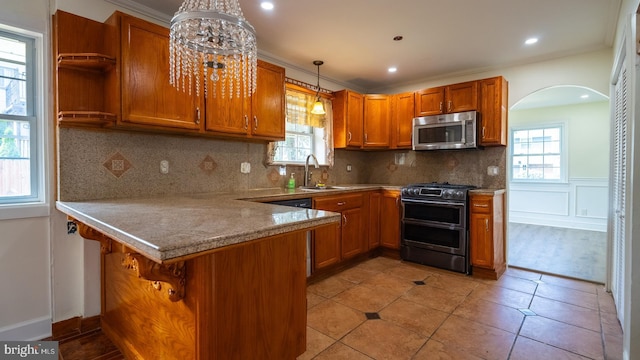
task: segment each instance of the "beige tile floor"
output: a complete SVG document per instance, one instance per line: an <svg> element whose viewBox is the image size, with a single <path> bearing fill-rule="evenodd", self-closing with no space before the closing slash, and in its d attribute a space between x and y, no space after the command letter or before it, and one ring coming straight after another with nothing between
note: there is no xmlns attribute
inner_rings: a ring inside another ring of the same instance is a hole
<svg viewBox="0 0 640 360"><path fill-rule="evenodd" d="M305 359L512 359L622 359L622 332L616 317L612 298L601 285L511 268L497 281L483 280L433 268L377 256L322 281L309 285L307 292L307 351L297 359Z"/></svg>

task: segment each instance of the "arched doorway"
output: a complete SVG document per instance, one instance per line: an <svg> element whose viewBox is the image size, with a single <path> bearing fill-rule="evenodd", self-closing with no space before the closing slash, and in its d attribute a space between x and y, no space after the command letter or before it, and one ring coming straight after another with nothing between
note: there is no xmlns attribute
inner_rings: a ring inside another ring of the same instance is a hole
<svg viewBox="0 0 640 360"><path fill-rule="evenodd" d="M508 257L509 266L522 268L602 283L606 281L606 270L608 187L610 140L610 114L608 97L596 91L584 87L567 85L545 88L528 95L511 107L509 114L509 149L507 159L507 184L509 192Z"/></svg>

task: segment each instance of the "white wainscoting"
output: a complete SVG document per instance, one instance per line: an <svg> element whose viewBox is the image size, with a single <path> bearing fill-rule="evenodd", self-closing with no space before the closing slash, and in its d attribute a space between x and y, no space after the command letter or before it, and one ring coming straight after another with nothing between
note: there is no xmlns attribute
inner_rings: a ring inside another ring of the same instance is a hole
<svg viewBox="0 0 640 360"><path fill-rule="evenodd" d="M598 231L605 232L607 227L608 199L608 179L596 178L571 178L568 183L558 184L524 183L510 183L508 187L508 200L509 222L521 223Z"/></svg>

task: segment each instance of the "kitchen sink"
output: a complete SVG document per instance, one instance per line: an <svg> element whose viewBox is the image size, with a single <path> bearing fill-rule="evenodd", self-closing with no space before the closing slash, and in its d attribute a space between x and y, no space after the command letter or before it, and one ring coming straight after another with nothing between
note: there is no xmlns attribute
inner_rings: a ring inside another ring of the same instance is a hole
<svg viewBox="0 0 640 360"><path fill-rule="evenodd" d="M317 191L336 190L343 190L350 189L350 187L344 186L302 186L298 189L305 191Z"/></svg>

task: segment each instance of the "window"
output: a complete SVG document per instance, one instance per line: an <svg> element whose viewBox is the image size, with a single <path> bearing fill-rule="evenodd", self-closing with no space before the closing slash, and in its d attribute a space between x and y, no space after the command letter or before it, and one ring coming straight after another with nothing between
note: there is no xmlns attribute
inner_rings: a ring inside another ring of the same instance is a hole
<svg viewBox="0 0 640 360"><path fill-rule="evenodd" d="M42 188L40 178L41 173L38 158L38 142L34 95L35 39L9 32L0 30L0 204L12 204L42 201Z"/></svg>
<svg viewBox="0 0 640 360"><path fill-rule="evenodd" d="M332 165L333 139L331 135L331 114L332 110L330 101L323 99L326 115L312 115L310 111L315 100L315 94L311 94L292 88L287 83L286 98L286 130L285 140L277 142L271 144L270 152L271 156L270 164L293 165L303 165L310 154L314 154L320 165Z"/></svg>
<svg viewBox="0 0 640 360"><path fill-rule="evenodd" d="M511 178L515 181L530 181L559 182L565 180L566 166L564 144L564 125L553 125L552 126L512 129L511 132Z"/></svg>

